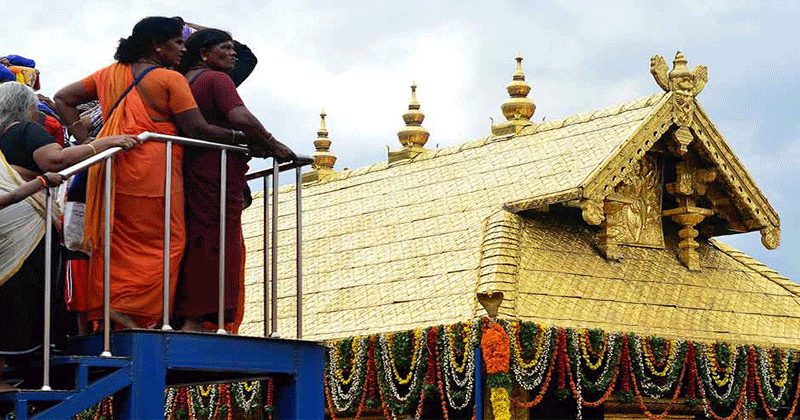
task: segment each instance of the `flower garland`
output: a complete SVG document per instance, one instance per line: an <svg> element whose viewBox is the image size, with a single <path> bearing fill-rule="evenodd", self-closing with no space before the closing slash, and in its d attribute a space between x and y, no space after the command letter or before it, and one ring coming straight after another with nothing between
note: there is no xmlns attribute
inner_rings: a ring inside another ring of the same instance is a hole
<svg viewBox="0 0 800 420"><path fill-rule="evenodd" d="M640 391L638 382L635 375L631 375L630 379L633 386L634 395L635 395L639 406L643 413L650 419L662 419L667 417L669 413L676 403L680 394L687 365L684 360L681 364L680 362L681 368L680 373L676 381L675 380L676 385L671 399L664 411L661 414L657 415L652 414L644 402L644 399ZM682 342L678 341L677 347L682 347ZM681 358L685 358L685 353L681 353ZM627 362L631 363L630 357ZM674 367L678 363L673 363ZM629 368L627 372L631 372ZM642 375L642 379L646 378Z"/></svg>
<svg viewBox="0 0 800 420"><path fill-rule="evenodd" d="M571 354L571 359L575 365L574 367L576 380L579 386L593 393L603 393L609 388L613 387L618 371L620 351L620 344L619 335L615 333L607 335L603 333L603 345L601 348L604 353L597 353L591 356L596 357L596 361L591 363L591 359L583 355L589 355L590 351L586 348L592 345L588 341L588 330L579 330L581 331L568 333L571 336L569 342L570 346L568 350ZM583 360L586 362L586 367L591 371L596 371L602 367L603 369L597 375L596 380L592 381L587 378L583 373L581 368ZM580 350L581 358L575 355Z"/></svg>
<svg viewBox="0 0 800 420"><path fill-rule="evenodd" d="M98 403L78 414L73 418L76 420L109 420L114 418L113 407L113 396L111 396L102 400Z"/></svg>
<svg viewBox="0 0 800 420"><path fill-rule="evenodd" d="M273 378L266 378L266 394L265 399L264 412L268 420L273 420L274 405L273 401L274 395L274 382Z"/></svg>
<svg viewBox="0 0 800 420"><path fill-rule="evenodd" d="M715 343L715 344L706 349L706 357L708 362L710 375L718 387L723 387L732 379L735 368L734 354L736 353L736 346L732 344L720 343ZM724 353L723 357L727 356L727 360L718 360L718 354L720 350ZM725 375L726 376L720 376L720 371Z"/></svg>
<svg viewBox="0 0 800 420"><path fill-rule="evenodd" d="M786 386L789 376L789 370L790 362L793 356L793 352L791 350L769 349L768 354L770 363L767 364L770 378L774 386L781 388ZM776 373L777 369L780 373ZM759 351L763 351L761 348Z"/></svg>
<svg viewBox="0 0 800 420"><path fill-rule="evenodd" d="M511 353L509 336L504 327L497 322L484 317L481 338L481 347L484 364L487 375L486 384L490 392L490 402L494 418L498 420L507 420L511 419L510 408L509 389L513 386L509 372Z"/></svg>
<svg viewBox="0 0 800 420"><path fill-rule="evenodd" d="M684 364L686 347L684 341L679 340L669 346L674 355L670 355L664 364L664 369L659 371L653 367L649 372L654 374L659 380L648 377L648 369L645 369L645 360L647 359L643 354L644 347L642 338L636 335L630 335L629 338L631 359L633 371L638 379L641 386L641 390L645 396L658 399L666 397L675 387ZM663 372L663 376L658 374Z"/></svg>
<svg viewBox="0 0 800 420"><path fill-rule="evenodd" d="M528 327L532 324L515 321L506 323L506 331L510 338L511 360L511 370L514 375L514 380L525 389L531 391L542 383L547 369L551 364L552 354L556 335L554 326L546 329L533 324L537 333L527 341L523 343L521 329ZM523 353L530 349L534 356L528 360L524 360Z"/></svg>
<svg viewBox="0 0 800 420"><path fill-rule="evenodd" d="M350 341L345 340L333 346L330 350L324 374L331 391L331 401L337 412L349 412L355 408L356 401L360 400L363 393L365 378L365 370L368 347L368 337L357 337ZM350 375L346 378L343 372L343 365L340 347L352 349L353 358L348 367Z"/></svg>
<svg viewBox="0 0 800 420"><path fill-rule="evenodd" d="M262 390L260 381L254 381L250 382L244 382L234 383L232 386L234 397L238 407L248 415L252 414L254 410L262 404Z"/></svg>
<svg viewBox="0 0 800 420"><path fill-rule="evenodd" d="M729 378L731 378L723 383L728 386L721 395L716 388L722 381L712 373L712 367L709 366L709 352L706 345L702 343L696 343L695 346L699 349L696 352L698 373L701 378L703 393L710 397L709 400L715 404L724 407L730 407L738 401L737 397L740 388L747 388L743 386L747 372L747 360L748 358L747 349L733 345L730 346L731 351L730 356L727 361L728 368L722 368L730 371Z"/></svg>
<svg viewBox="0 0 800 420"><path fill-rule="evenodd" d="M439 373L442 377L444 384L444 390L449 406L457 410L461 410L467 407L473 399L474 383L474 376L476 363L474 350L478 344L480 330L479 319L476 323L461 323L461 332L466 326L469 337L462 353L463 363L466 367L461 375L452 364L454 358L453 353L457 350L450 345L452 341L448 337L456 329L452 327L440 327L439 342Z"/></svg>
<svg viewBox="0 0 800 420"><path fill-rule="evenodd" d="M199 385L188 387L189 401L189 417L192 418L198 418L197 417L206 419L216 417L219 407L218 403L219 397L219 390L217 385ZM204 404L204 398L208 398L208 403Z"/></svg>
<svg viewBox="0 0 800 420"><path fill-rule="evenodd" d="M548 368L538 393L530 402L522 402L512 397L511 400L516 406L529 409L539 404L543 399L550 385L554 368L558 360L557 355L553 355L548 359L550 360Z"/></svg>
<svg viewBox="0 0 800 420"><path fill-rule="evenodd" d="M607 334L601 330L592 330L590 335L590 331L586 329L582 329L578 332L580 340L578 346L580 349L582 358L586 363L586 367L593 371L598 370L603 364L603 359L609 343ZM598 350L595 350L595 344L591 341L600 341ZM597 337L599 335L599 340L592 340L592 337ZM593 363L592 358L596 359Z"/></svg>
<svg viewBox="0 0 800 420"><path fill-rule="evenodd" d="M779 409L794 415L800 402L800 372L795 351L720 343L712 344L595 330L546 327L530 322L485 319L472 323L462 323L407 332L374 336L374 354L368 351L363 360L374 365L374 375L369 367L365 368L363 384L359 384L357 357L361 352L360 345L348 342L354 356L347 358L340 341L338 363L344 363L341 377L357 390L350 414L360 415L362 407L382 407L385 418L393 418L404 415L422 417L426 402L437 393L442 417L448 419L452 410L464 410L473 402L475 361L473 349L480 345L483 352L486 375L487 402L502 419L512 406L529 409L541 403L551 389L559 400L571 396L576 400L578 417L584 407L600 407L614 392L622 402L633 401L648 418L664 418L673 409L681 396L687 405L701 407L709 418L732 419L749 409L761 407L769 418ZM664 413L652 414L645 403L646 398L669 399ZM531 401L520 401L509 394L514 385L532 392ZM326 373L326 398L331 399L334 386L329 380L336 374ZM331 413L339 411L329 403Z"/></svg>
<svg viewBox="0 0 800 420"><path fill-rule="evenodd" d="M645 356L644 361L650 373L658 377L663 377L668 376L671 367L677 357L678 347L674 345L671 340L666 340L656 337L650 337L641 340L642 350ZM666 356L662 362L653 350L655 343L664 343Z"/></svg>
<svg viewBox="0 0 800 420"><path fill-rule="evenodd" d="M788 353L786 351L785 364L781 363L783 368L784 377L776 378L771 372L772 358L770 353L762 349L755 349L751 347L748 351L755 353L753 362L756 366L756 370L758 374L754 376L763 405L770 410L775 411L788 401L788 396L787 387L788 381ZM777 394L773 390L773 385L778 388Z"/></svg>
<svg viewBox="0 0 800 420"><path fill-rule="evenodd" d="M410 410L419 400L421 394L424 375L424 368L427 364L427 353L425 343L427 335L421 330L415 330L413 334L414 341L413 346L413 354L405 355L412 360L408 361L409 369L412 373L405 395L401 395L395 382L394 373L392 366L394 362L394 355L389 345L387 334L378 335L378 345L375 349L376 370L379 381L379 390L384 406L384 412L389 414L393 418L398 415L408 414Z"/></svg>

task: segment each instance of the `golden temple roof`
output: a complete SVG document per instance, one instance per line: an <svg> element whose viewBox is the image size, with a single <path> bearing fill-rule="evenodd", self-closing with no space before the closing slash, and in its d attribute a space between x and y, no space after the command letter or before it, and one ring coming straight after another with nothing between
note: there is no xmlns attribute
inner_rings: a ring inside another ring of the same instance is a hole
<svg viewBox="0 0 800 420"><path fill-rule="evenodd" d="M511 136L490 136L449 148L433 150L405 160L332 173L327 179L303 185L304 339L328 339L461 321L483 314L475 292L498 289L506 294L500 315L562 326L595 327L701 340L726 340L800 347L800 286L719 241L702 239L725 233L761 230L764 243L777 246L778 217L698 104L693 109L689 125L696 138L686 150L701 156L700 164L713 166L716 177L706 197L694 204L707 206L696 252L699 268L678 251L692 225L678 225L681 216L664 194L663 244L622 247L623 258L616 259L597 251L594 234L611 223L609 210L596 219L584 204L616 198L615 185L630 175L631 163L652 152L671 162L663 139L674 133L675 92L666 92L564 119L527 126ZM256 193L254 203L242 216L247 248L247 309L241 334L262 334L262 193ZM294 332L294 186L285 186L280 193L279 274L279 331L284 335ZM711 176L694 186L705 191Z"/></svg>

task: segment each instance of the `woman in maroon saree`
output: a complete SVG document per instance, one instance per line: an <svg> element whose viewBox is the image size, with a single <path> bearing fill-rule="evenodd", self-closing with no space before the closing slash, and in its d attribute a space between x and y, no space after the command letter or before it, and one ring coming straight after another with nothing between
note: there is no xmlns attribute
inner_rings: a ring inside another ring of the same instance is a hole
<svg viewBox="0 0 800 420"><path fill-rule="evenodd" d="M204 331L203 322L216 323L218 315L219 232L220 152L216 150L186 147L184 154L184 174L186 207L187 246L175 301L175 317L185 320L181 330ZM295 154L271 135L244 105L229 74L236 64L235 44L228 32L212 29L203 29L193 34L186 42L187 49L179 69L188 79L198 107L209 123L242 131L248 136L250 149L261 156L273 156L282 161L293 159ZM228 153L226 178L225 287L225 321L227 331L237 332L243 313L244 291L244 264L245 252L241 224L241 215L244 205L245 176L248 168L246 154Z"/></svg>

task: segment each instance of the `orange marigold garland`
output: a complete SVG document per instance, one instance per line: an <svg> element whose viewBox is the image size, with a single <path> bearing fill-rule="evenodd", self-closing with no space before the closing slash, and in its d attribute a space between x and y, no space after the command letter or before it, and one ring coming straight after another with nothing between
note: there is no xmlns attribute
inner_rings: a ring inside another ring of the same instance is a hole
<svg viewBox="0 0 800 420"><path fill-rule="evenodd" d="M498 322L484 322L484 326L481 341L481 347L486 371L489 375L509 372L510 358L510 352L509 337L505 330Z"/></svg>
<svg viewBox="0 0 800 420"><path fill-rule="evenodd" d="M500 420L510 419L510 403L509 392L512 386L512 380L509 372L511 351L510 346L510 339L505 328L499 323L484 317L481 341L481 347L485 369L487 374L486 385L490 394L490 402L495 419Z"/></svg>

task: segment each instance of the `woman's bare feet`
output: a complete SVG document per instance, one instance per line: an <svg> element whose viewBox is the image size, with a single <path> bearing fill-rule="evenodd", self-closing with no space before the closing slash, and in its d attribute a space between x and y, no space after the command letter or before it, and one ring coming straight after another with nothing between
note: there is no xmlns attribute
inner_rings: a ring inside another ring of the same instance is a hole
<svg viewBox="0 0 800 420"><path fill-rule="evenodd" d="M139 328L138 324L129 316L123 313L118 312L114 311L110 311L111 321L122 327L122 329L134 329Z"/></svg>
<svg viewBox="0 0 800 420"><path fill-rule="evenodd" d="M194 318L187 318L184 323L180 330L188 332L214 332L215 330L208 329L203 326L201 320Z"/></svg>

